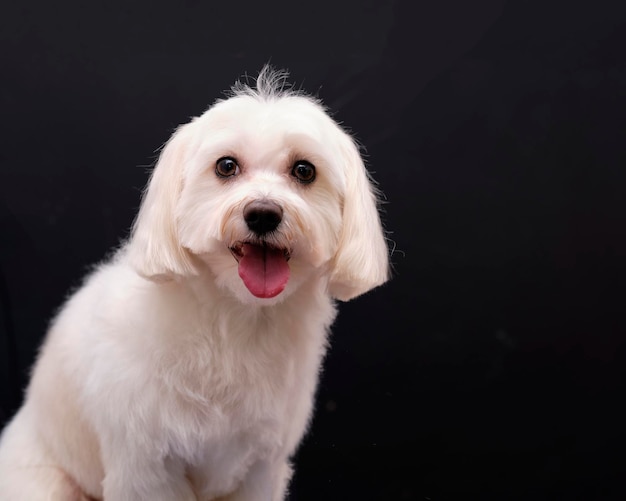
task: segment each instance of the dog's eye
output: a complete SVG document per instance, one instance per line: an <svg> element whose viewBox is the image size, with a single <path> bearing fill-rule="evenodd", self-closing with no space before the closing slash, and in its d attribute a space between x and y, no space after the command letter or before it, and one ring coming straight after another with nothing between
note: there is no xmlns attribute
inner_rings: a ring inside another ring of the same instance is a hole
<svg viewBox="0 0 626 501"><path fill-rule="evenodd" d="M294 165L292 169L291 173L297 181L301 183L306 184L312 183L315 179L316 175L316 171L314 166L310 162L304 161L297 161Z"/></svg>
<svg viewBox="0 0 626 501"><path fill-rule="evenodd" d="M218 177L226 178L234 176L239 174L240 169L235 159L228 157L224 157L219 159L216 163L216 167L215 171Z"/></svg>

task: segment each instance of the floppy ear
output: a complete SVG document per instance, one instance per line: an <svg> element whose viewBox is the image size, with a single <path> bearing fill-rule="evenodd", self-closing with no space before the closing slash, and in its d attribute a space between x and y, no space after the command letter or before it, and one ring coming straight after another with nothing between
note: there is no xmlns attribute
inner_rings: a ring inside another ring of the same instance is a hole
<svg viewBox="0 0 626 501"><path fill-rule="evenodd" d="M175 210L182 188L184 164L191 134L191 123L178 128L163 148L144 194L139 212L133 226L131 237L127 247L127 255L132 265L140 275L153 280L166 280L178 275L191 275L196 274L190 253L181 246L178 237Z"/></svg>
<svg viewBox="0 0 626 501"><path fill-rule="evenodd" d="M388 252L378 211L375 191L356 145L348 135L342 132L340 148L346 187L344 196L342 228L339 240L338 250L333 260L329 289L330 295L344 302L352 299L387 281L389 274Z"/></svg>

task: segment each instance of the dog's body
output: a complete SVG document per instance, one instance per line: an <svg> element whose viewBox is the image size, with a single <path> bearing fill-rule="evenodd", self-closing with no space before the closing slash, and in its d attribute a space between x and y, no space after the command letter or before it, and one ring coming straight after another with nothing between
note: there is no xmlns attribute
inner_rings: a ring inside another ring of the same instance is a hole
<svg viewBox="0 0 626 501"><path fill-rule="evenodd" d="M130 239L110 260L99 267L69 300L52 325L33 372L25 403L3 434L0 443L0 501L104 499L108 501L163 500L283 500L290 476L289 460L303 436L311 414L320 364L325 351L327 331L335 316L334 298L348 300L382 283L387 279L387 251L372 189L355 144L312 99L281 88L284 76L265 68L254 89L238 84L231 98L217 103L200 117L180 128L166 145L153 174Z"/></svg>

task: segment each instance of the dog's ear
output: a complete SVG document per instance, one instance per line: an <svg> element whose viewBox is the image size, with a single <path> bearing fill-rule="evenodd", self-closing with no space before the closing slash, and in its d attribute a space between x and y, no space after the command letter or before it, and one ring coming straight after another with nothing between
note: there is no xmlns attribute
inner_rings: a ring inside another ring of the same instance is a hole
<svg viewBox="0 0 626 501"><path fill-rule="evenodd" d="M144 194L139 212L135 221L127 248L127 254L131 264L139 274L147 278L158 281L170 279L177 275L185 276L197 274L190 253L180 245L177 232L176 215L176 206L182 189L184 164L192 133L192 123L179 127L163 148Z"/></svg>
<svg viewBox="0 0 626 501"><path fill-rule="evenodd" d="M387 281L389 274L389 264L388 251L377 207L377 196L356 144L347 134L342 133L340 147L345 179L345 191L343 203L343 218L338 250L333 260L329 288L330 295L344 302L352 299Z"/></svg>

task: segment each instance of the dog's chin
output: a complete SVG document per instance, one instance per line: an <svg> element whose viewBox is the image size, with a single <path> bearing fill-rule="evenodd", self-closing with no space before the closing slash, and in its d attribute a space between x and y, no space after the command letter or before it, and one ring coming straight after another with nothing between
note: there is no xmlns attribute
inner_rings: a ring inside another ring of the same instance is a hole
<svg viewBox="0 0 626 501"><path fill-rule="evenodd" d="M233 271L227 274L223 274L216 282L220 288L225 289L236 298L237 301L244 305L267 306L271 306L279 304L289 298L302 282L296 274L296 276L292 273L288 281L280 291L275 291L270 294L264 295L260 295L250 290L235 268Z"/></svg>

